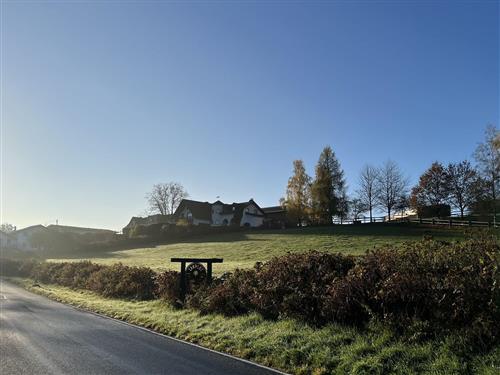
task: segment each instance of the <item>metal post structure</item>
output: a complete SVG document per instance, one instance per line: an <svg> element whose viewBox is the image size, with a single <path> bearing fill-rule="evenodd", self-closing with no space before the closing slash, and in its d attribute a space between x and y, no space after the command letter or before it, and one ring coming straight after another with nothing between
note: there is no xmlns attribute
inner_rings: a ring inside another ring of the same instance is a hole
<svg viewBox="0 0 500 375"><path fill-rule="evenodd" d="M186 265L187 263L196 264L207 263L207 276L205 280L206 284L210 284L212 280L213 267L213 263L223 263L223 258L171 258L171 262L176 263L174 262L181 263L181 277L180 284L181 294L181 298L184 302L187 291L187 280Z"/></svg>

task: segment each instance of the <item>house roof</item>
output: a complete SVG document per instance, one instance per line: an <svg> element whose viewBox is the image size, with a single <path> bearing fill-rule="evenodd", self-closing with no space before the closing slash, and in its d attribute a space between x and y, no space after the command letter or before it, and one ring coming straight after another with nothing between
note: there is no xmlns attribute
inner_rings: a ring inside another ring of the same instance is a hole
<svg viewBox="0 0 500 375"><path fill-rule="evenodd" d="M280 206L273 206L269 207L263 207L262 209L264 213L268 214L269 213L273 213L284 212L287 210Z"/></svg>
<svg viewBox="0 0 500 375"><path fill-rule="evenodd" d="M203 202L185 199L183 199L179 205L174 215L178 216L180 212L185 209L189 209L193 216L199 219L211 221L211 204L208 202Z"/></svg>
<svg viewBox="0 0 500 375"><path fill-rule="evenodd" d="M161 224L165 224L170 222L173 216L174 215L168 215L154 214L156 215L152 215L145 217L132 217L129 223L123 228L125 229L134 227L138 225L144 225Z"/></svg>
<svg viewBox="0 0 500 375"><path fill-rule="evenodd" d="M39 224L40 225L35 225L31 226L18 230L12 232L11 235L15 235L21 233L21 232L30 231L37 229L47 230L48 229L44 226Z"/></svg>
<svg viewBox="0 0 500 375"><path fill-rule="evenodd" d="M232 204L228 204L224 203L219 200L212 203L183 199L180 204L176 211L175 215L178 216L185 208L189 209L193 216L197 218L197 219L211 221L212 219L212 206L217 205L222 205L222 214L234 214L233 220L237 221L240 220L243 215L244 209L250 204L256 205L257 209L261 211L262 215L266 215L264 212L256 202L252 199L246 202L233 202Z"/></svg>
<svg viewBox="0 0 500 375"><path fill-rule="evenodd" d="M53 230L57 230L56 231L69 233L84 234L90 233L99 234L103 234L107 233L111 234L115 234L116 232L111 230L103 229L92 228L80 227L72 226L54 225L50 225L46 228Z"/></svg>

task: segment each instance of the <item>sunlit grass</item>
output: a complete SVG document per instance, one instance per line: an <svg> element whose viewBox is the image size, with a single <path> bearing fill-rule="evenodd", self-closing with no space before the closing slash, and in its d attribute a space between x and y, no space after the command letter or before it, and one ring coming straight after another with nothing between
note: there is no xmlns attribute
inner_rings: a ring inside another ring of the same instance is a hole
<svg viewBox="0 0 500 375"><path fill-rule="evenodd" d="M257 314L252 314L228 319L220 315L203 315L191 310L177 310L160 301L130 301L103 298L89 291L76 291L64 287L49 285L34 288L28 280L16 280L28 289L57 300L156 330L160 332L210 348L228 353L295 374L416 374L420 373L443 374L497 374L500 367L500 351L498 347L489 352L467 357L456 351L456 342L460 342L460 336L454 335L423 342L413 342L398 337L392 330L379 324L372 324L366 330L332 324L318 329L294 320L267 321Z"/></svg>
<svg viewBox="0 0 500 375"><path fill-rule="evenodd" d="M341 252L356 255L363 254L366 250L387 244L395 244L403 242L421 240L424 234L432 235L435 239L451 240L463 238L462 230L441 228L428 228L416 226L398 225L364 225L362 226L341 226L314 228L291 229L276 231L255 231L209 235L197 238L193 240L133 249L121 250L89 254L73 255L69 257L63 256L49 260L54 261L73 261L85 259L104 264L109 264L120 262L129 265L150 267L156 270L173 269L178 269L179 265L170 263L170 257L222 257L225 263L214 265L214 272L219 273L240 268L252 267L257 261L265 261L275 256L283 255L287 252L301 252L309 250L319 250L331 252Z"/></svg>

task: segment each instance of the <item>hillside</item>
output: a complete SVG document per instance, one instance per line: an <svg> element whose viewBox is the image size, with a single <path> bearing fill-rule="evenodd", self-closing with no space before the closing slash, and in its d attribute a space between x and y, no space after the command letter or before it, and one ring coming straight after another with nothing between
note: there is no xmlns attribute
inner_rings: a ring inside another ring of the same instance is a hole
<svg viewBox="0 0 500 375"><path fill-rule="evenodd" d="M419 240L425 235L430 235L436 239L449 241L464 238L463 229L435 228L402 224L374 224L357 226L347 225L339 225L331 227L299 228L273 231L265 230L208 235L187 241L130 249L59 257L50 261L76 261L85 259L104 264L120 262L128 265L147 266L156 270L169 269L178 269L178 264L170 264L170 257L220 257L224 259L224 264L214 265L214 272L219 273L237 268L252 267L257 261L264 261L287 252L301 252L309 250L319 250L331 252L341 252L356 255L362 254L367 250L387 244Z"/></svg>

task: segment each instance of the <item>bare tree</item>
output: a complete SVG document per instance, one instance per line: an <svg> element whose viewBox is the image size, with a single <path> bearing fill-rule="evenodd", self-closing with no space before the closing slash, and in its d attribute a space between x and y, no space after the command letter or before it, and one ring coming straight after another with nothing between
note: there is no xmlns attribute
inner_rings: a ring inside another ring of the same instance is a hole
<svg viewBox="0 0 500 375"><path fill-rule="evenodd" d="M351 212L353 220L359 220L360 217L362 213L366 212L368 209L367 205L359 198L355 198L350 202Z"/></svg>
<svg viewBox="0 0 500 375"><path fill-rule="evenodd" d="M369 165L363 167L360 173L359 180L359 188L357 192L357 195L362 204L365 206L367 211L369 211L370 218L370 222L374 221L373 220L373 210L376 204L377 190L376 192L377 184L378 169L374 167Z"/></svg>
<svg viewBox="0 0 500 375"><path fill-rule="evenodd" d="M388 220L391 221L391 214L394 208L396 208L401 201L401 197L406 196L409 189L409 182L395 162L389 160L378 170L376 183L377 201L380 206L387 210Z"/></svg>
<svg viewBox="0 0 500 375"><path fill-rule="evenodd" d="M499 138L500 134L498 129L492 125L488 125L485 131L485 140L483 143L479 143L474 154L479 170L483 178L488 182L491 200L492 200L494 219L496 222L496 205L497 193L500 182L500 157Z"/></svg>
<svg viewBox="0 0 500 375"><path fill-rule="evenodd" d="M450 163L447 168L446 172L450 194L449 200L451 204L460 210L461 217L463 218L465 209L469 208L475 203L482 192L482 188L483 184L476 170L471 165L469 161L466 160L459 163Z"/></svg>
<svg viewBox="0 0 500 375"><path fill-rule="evenodd" d="M16 230L16 227L13 225L9 223L4 223L0 225L0 231L7 233L12 232Z"/></svg>
<svg viewBox="0 0 500 375"><path fill-rule="evenodd" d="M146 196L149 206L149 213L158 213L162 215L168 215L173 214L180 203L184 198L188 197L188 194L184 187L180 184L175 182L170 182L166 183L155 184L152 189Z"/></svg>

